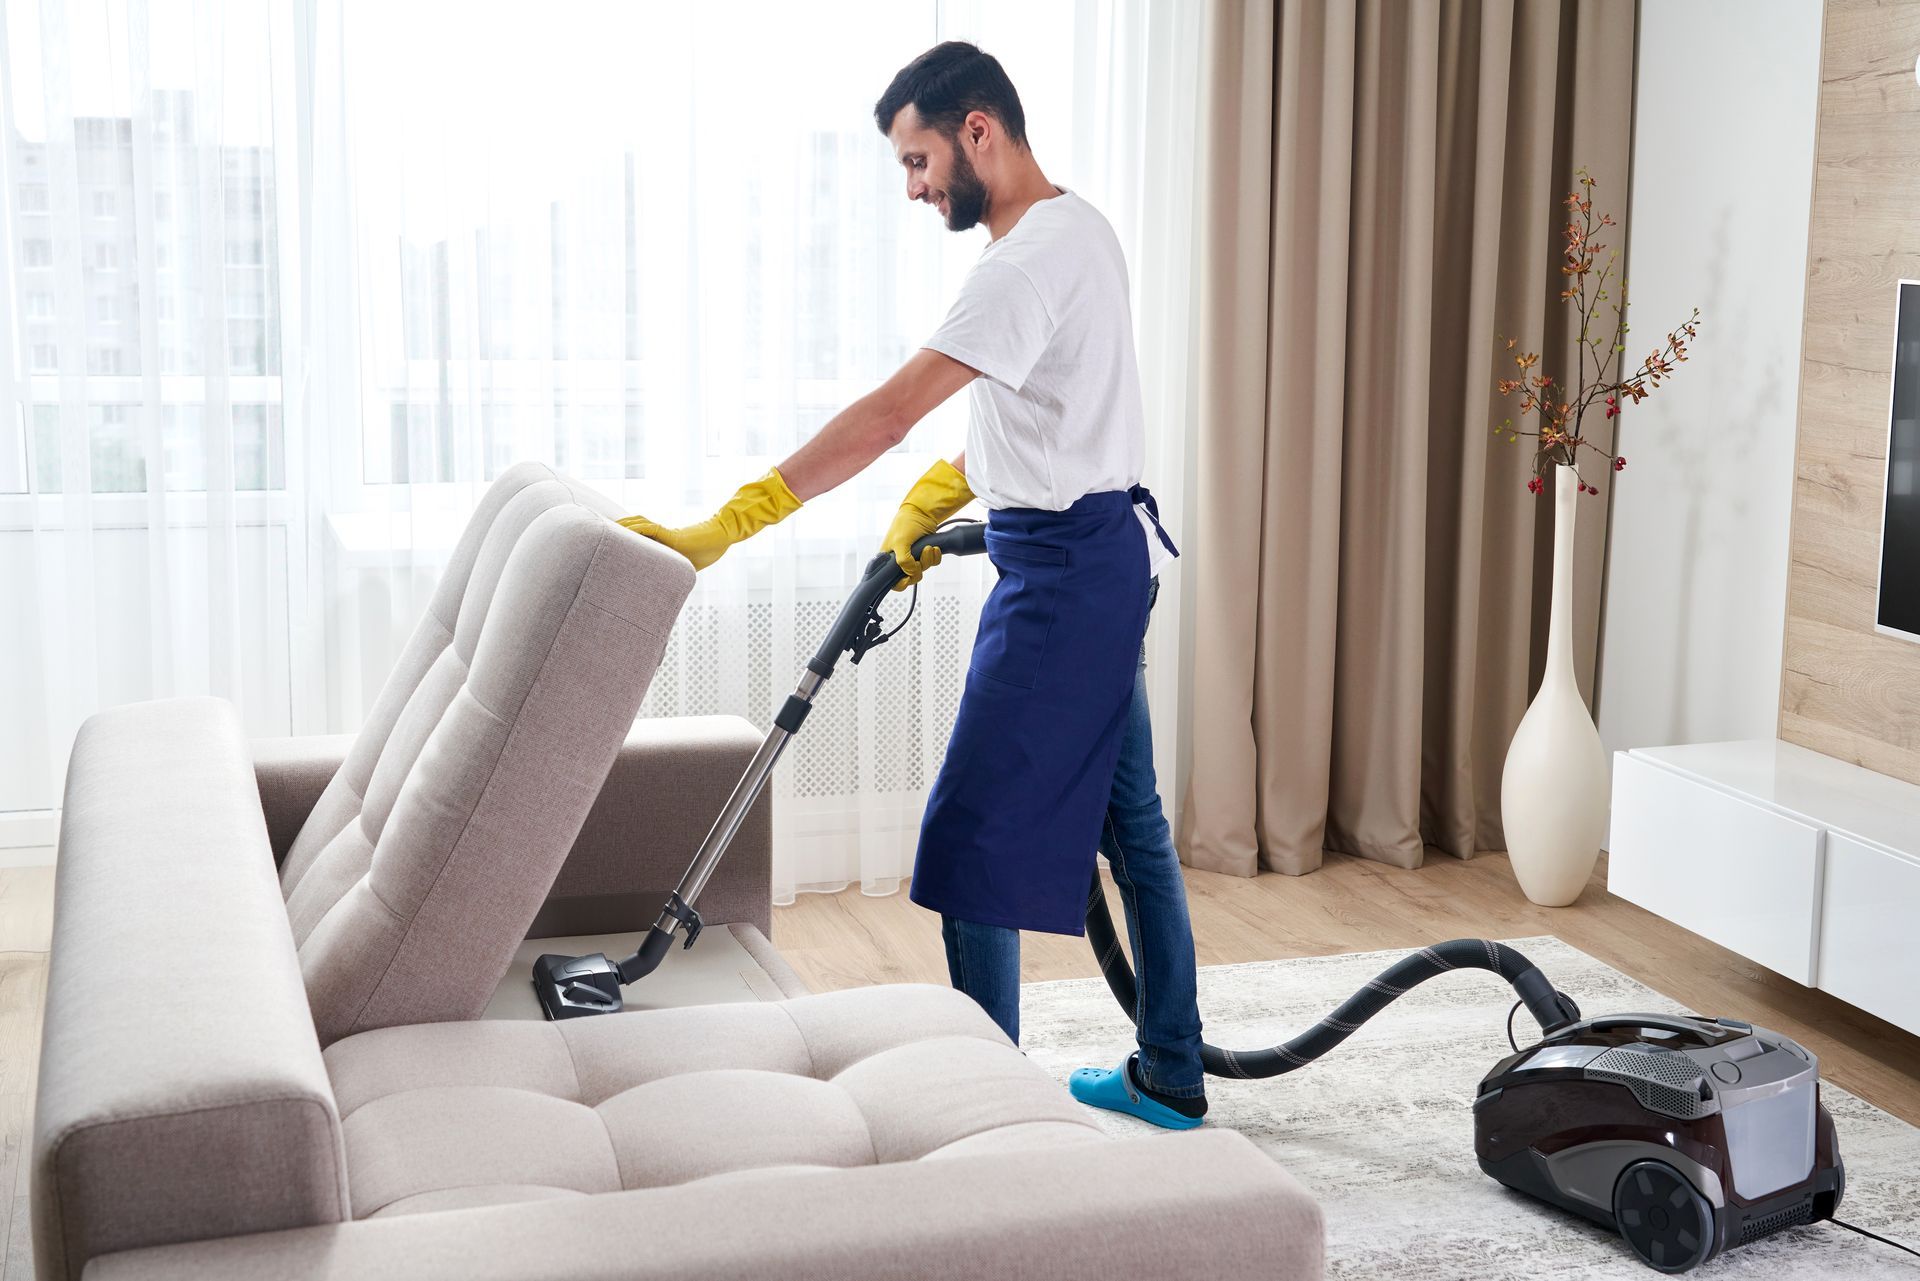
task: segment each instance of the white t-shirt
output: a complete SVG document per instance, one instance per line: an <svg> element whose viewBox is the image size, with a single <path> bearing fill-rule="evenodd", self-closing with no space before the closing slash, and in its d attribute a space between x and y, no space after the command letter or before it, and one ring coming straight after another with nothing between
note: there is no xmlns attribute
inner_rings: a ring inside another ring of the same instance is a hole
<svg viewBox="0 0 1920 1281"><path fill-rule="evenodd" d="M969 487L988 509L1013 507L1062 511L1087 493L1129 489L1140 482L1145 453L1142 399L1131 325L1128 276L1121 245L1107 220L1078 194L1069 192L1033 204L1006 235L988 244L938 330L924 345L981 372L972 384L965 466ZM1142 511L1153 570L1169 557Z"/></svg>

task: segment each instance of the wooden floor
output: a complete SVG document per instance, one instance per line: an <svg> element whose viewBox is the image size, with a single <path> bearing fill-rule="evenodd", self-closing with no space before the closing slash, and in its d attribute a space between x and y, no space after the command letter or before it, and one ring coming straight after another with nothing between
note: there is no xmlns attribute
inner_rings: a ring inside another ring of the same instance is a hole
<svg viewBox="0 0 1920 1281"><path fill-rule="evenodd" d="M1534 907L1519 893L1503 855L1489 854L1467 863L1439 854L1416 872L1333 855L1319 872L1298 878L1269 875L1245 879L1193 871L1186 872L1201 965L1412 946L1464 935L1509 938L1550 933L1697 1010L1746 1018L1794 1036L1822 1057L1822 1076L1914 1124L1920 1124L1920 1039L1770 972L1604 892L1604 862L1578 903L1562 910ZM53 868L0 866L0 1194L0 1242L6 1243L1 1281L31 1281L32 1268L27 1231L27 1156L52 918ZM944 955L933 918L902 895L871 899L851 890L837 895L807 895L775 913L775 943L815 991L898 981L946 982ZM1028 933L1023 952L1023 975L1029 982L1097 974L1083 939Z"/></svg>
<svg viewBox="0 0 1920 1281"><path fill-rule="evenodd" d="M1208 965L1412 946L1458 937L1514 938L1550 934L1700 1012L1746 1019L1792 1036L1820 1056L1823 1077L1910 1122L1920 1125L1920 1039L1816 990L1807 989L1605 892L1605 858L1581 898L1568 908L1537 908L1520 893L1502 853L1464 861L1436 853L1416 872L1333 854L1321 870L1300 878L1269 874L1247 879L1187 870L1199 964ZM812 988L822 990L898 981L948 982L936 919L901 895L869 898L851 889L834 895L804 895L774 913L774 943ZM1084 939L1031 933L1023 935L1023 979L1028 982L1098 975ZM1123 917L1110 883L1109 905L1117 922Z"/></svg>

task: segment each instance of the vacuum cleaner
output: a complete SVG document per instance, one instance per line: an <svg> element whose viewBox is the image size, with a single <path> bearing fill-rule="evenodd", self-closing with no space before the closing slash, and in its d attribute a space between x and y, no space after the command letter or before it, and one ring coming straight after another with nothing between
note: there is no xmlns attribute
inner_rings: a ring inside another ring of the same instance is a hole
<svg viewBox="0 0 1920 1281"><path fill-rule="evenodd" d="M1476 1156L1482 1170L1506 1186L1580 1215L1619 1235L1642 1261L1662 1273L1685 1272L1727 1250L1796 1226L1833 1219L1846 1183L1833 1123L1819 1096L1818 1060L1811 1052L1783 1035L1738 1020L1627 1013L1588 1019L1517 950L1491 940L1460 939L1425 947L1388 968L1307 1032L1270 1050L1235 1051L1202 1044L1202 1065L1210 1075L1242 1079L1272 1077L1309 1065L1410 988L1453 969L1490 970L1512 985L1519 999L1509 1014L1510 1054L1481 1080L1473 1105ZM1087 933L1110 989L1125 1011L1136 1009L1134 975L1122 951L1097 878L1087 908ZM1542 1040L1524 1050L1512 1042L1511 1015L1523 1004L1541 1027Z"/></svg>
<svg viewBox="0 0 1920 1281"><path fill-rule="evenodd" d="M1274 1077L1313 1063L1413 986L1452 970L1486 969L1512 985L1518 998L1508 1017L1511 1053L1483 1077L1473 1103L1476 1154L1483 1171L1504 1185L1617 1231L1639 1259L1662 1273L1686 1272L1725 1251L1797 1225L1832 1219L1844 1193L1845 1175L1831 1118L1820 1100L1817 1058L1786 1036L1736 1020L1633 1014L1588 1018L1528 960L1501 942L1462 938L1425 947L1392 965L1308 1031L1278 1047L1236 1051L1203 1044L1203 1066L1210 1075L1243 1079ZM684 930L683 948L693 946L703 926L694 903L843 653L856 663L910 621L918 587L900 624L887 630L878 608L903 575L890 552L872 559L672 894L636 951L629 957L542 955L533 966L532 983L548 1020L619 1012L623 988L656 969ZM1111 991L1130 1018L1136 1007L1135 976L1121 947L1096 871L1088 900L1085 931ZM915 557L936 546L944 557L985 551L984 522L952 522L914 544ZM1523 1050L1512 1038L1512 1015L1523 1005L1539 1025L1542 1039Z"/></svg>

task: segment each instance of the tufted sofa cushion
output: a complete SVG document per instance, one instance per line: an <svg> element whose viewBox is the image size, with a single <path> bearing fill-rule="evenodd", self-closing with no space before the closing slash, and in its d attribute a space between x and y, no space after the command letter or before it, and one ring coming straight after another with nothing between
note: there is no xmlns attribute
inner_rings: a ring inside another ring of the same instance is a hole
<svg viewBox="0 0 1920 1281"><path fill-rule="evenodd" d="M649 1188L1105 1141L1084 1110L1012 1045L974 1002L948 988L902 985L844 991L773 1002L668 1009L552 1023L486 1022L398 1027L361 1033L331 1046L324 1056L342 1116L353 1217L387 1216Z"/></svg>
<svg viewBox="0 0 1920 1281"><path fill-rule="evenodd" d="M694 576L685 559L615 524L619 511L603 497L541 465L520 464L503 473L488 490L452 554L434 597L350 750L289 850L281 881L316 1028L323 1045L356 1031L404 1023L475 1018L483 1011L573 843L634 718Z"/></svg>

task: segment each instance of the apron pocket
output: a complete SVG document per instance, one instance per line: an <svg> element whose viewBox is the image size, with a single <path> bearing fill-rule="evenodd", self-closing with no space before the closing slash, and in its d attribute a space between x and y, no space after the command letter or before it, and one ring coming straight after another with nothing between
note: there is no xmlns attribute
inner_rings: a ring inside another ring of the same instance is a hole
<svg viewBox="0 0 1920 1281"><path fill-rule="evenodd" d="M1033 689L1038 681L1055 612L1061 581L1067 569L1067 552L1061 548L1010 539L990 532L987 536L988 554L1000 575L983 608L970 663L972 672L1024 689Z"/></svg>

